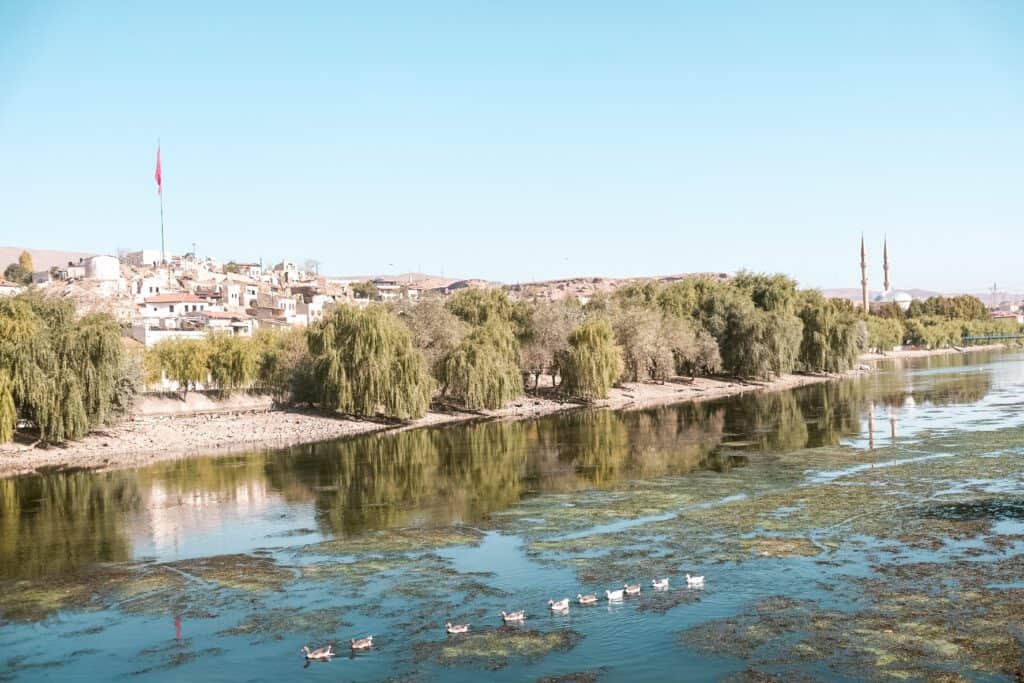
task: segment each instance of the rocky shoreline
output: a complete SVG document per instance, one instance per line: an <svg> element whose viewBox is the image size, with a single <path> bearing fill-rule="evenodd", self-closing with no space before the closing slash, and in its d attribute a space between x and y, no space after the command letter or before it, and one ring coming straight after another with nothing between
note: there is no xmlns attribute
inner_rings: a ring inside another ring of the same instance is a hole
<svg viewBox="0 0 1024 683"><path fill-rule="evenodd" d="M868 371L863 367L841 375L786 375L766 382L746 382L729 379L709 378L663 383L627 383L613 389L609 398L586 405L540 396L527 395L501 410L476 412L432 411L422 418L405 424L327 416L305 411L270 409L268 400L234 401L223 410L180 413L150 406L147 412L90 434L85 439L60 446L38 447L7 445L0 447L0 478L64 468L107 470L138 467L161 461L280 448L388 430L411 429L484 419L527 419L585 407L625 410L678 403L705 401L757 391L779 391L834 380ZM863 357L864 362L937 354L933 352L912 351ZM973 347L972 351L1001 347ZM951 348L938 353L956 353Z"/></svg>

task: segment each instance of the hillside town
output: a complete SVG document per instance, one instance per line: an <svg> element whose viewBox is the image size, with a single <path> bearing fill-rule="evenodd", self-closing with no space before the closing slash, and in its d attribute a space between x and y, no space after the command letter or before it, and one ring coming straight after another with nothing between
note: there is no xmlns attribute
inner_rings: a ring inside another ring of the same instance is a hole
<svg viewBox="0 0 1024 683"><path fill-rule="evenodd" d="M189 253L162 257L160 249L122 250L117 256L101 255L80 256L79 260L30 272L30 283L48 295L72 300L81 315L97 312L109 313L124 326L126 335L149 348L165 339L199 339L211 332L224 332L248 338L259 328L305 327L323 318L325 312L337 304L364 308L372 302L418 302L424 295L441 297L466 289L503 288L511 300L558 301L573 299L584 305L596 296L610 295L626 284L648 281L666 285L690 277L700 276L724 282L731 277L726 273L696 273L644 278L582 277L533 282L506 284L480 279L448 280L421 274L396 276L334 277L319 275L315 261L300 264L286 258L272 265L261 262L222 261ZM906 310L915 295L893 289L889 282L888 252L885 256L885 289L869 299L866 285L862 299L872 308L892 302ZM991 318L1024 324L1024 301L1015 297L990 301ZM27 285L0 278L0 296L19 294ZM831 295L861 304L860 298L851 290Z"/></svg>

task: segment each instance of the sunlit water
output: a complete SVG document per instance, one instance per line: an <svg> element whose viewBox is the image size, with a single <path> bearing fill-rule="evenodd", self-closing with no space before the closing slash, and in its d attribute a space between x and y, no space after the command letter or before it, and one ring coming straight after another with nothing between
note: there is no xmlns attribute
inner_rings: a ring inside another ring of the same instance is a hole
<svg viewBox="0 0 1024 683"><path fill-rule="evenodd" d="M381 435L249 455L188 460L122 472L53 474L0 481L0 679L285 680L303 677L351 680L559 680L641 681L794 678L858 680L962 675L975 680L1011 680L1024 643L1024 355L1006 353L940 357L887 365L862 378L786 392L632 412L583 411L526 422L473 424ZM549 614L546 600L619 588L626 581L644 586L640 598ZM298 648L336 642L342 657L305 667ZM350 657L347 639L374 633L374 649ZM500 628L499 610L527 610L524 626ZM445 636L446 621L472 623L471 636ZM707 576L704 590L687 590L684 572ZM670 591L652 592L650 580L668 575Z"/></svg>

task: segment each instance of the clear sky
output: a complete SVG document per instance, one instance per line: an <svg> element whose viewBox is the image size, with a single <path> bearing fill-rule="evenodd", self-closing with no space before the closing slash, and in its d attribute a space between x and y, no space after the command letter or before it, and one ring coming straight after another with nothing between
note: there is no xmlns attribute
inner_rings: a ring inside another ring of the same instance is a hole
<svg viewBox="0 0 1024 683"><path fill-rule="evenodd" d="M340 274L414 270L515 281L571 275L629 275L740 269L787 272L809 286L857 286L859 234L868 236L873 285L880 282L882 237L888 234L896 286L979 291L994 283L1024 291L1024 1L818 2L277 2L0 2L0 244L113 253L119 247L159 247L159 205L153 179L156 141L162 139L168 249L242 259L317 258L324 272Z"/></svg>

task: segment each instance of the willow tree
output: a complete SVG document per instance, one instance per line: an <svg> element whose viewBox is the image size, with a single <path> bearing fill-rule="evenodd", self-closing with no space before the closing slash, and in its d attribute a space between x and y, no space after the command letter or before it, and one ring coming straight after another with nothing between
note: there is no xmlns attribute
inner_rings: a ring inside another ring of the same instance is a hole
<svg viewBox="0 0 1024 683"><path fill-rule="evenodd" d="M328 412L341 412L361 416L370 416L381 413L388 417L406 419L421 417L427 411L432 391L432 382L422 355L414 349L409 331L382 307L372 306L362 311L340 306L308 330L308 347L312 358L313 380L321 408Z"/></svg>
<svg viewBox="0 0 1024 683"><path fill-rule="evenodd" d="M624 367L621 348L616 344L614 334L609 324L603 320L590 320L578 327L569 337L569 348L562 365L563 379L562 388L568 395L588 400L606 397L610 389L622 373Z"/></svg>
<svg viewBox="0 0 1024 683"><path fill-rule="evenodd" d="M551 376L553 385L557 385L556 379L560 374L560 362L569 346L568 339L572 331L583 321L584 315L582 307L573 299L572 300L553 302L540 302L529 304L529 315L524 317L528 322L520 336L520 364L522 372L533 377L535 391L538 387L540 376L545 373Z"/></svg>
<svg viewBox="0 0 1024 683"><path fill-rule="evenodd" d="M451 397L469 409L497 409L523 393L523 382L518 363L519 347L508 323L492 321L477 328L462 340L443 362L441 375L442 395Z"/></svg>
<svg viewBox="0 0 1024 683"><path fill-rule="evenodd" d="M34 424L42 441L55 442L80 438L92 427L104 421L111 412L123 357L119 326L107 315L92 315L77 321L71 302L43 297L37 294L27 294L0 301L0 373L6 377L7 392L0 391L0 403L10 405L3 395L9 395L17 416ZM7 412L0 405L0 413Z"/></svg>
<svg viewBox="0 0 1024 683"><path fill-rule="evenodd" d="M258 330L252 339L255 352L255 370L256 378L262 390L269 392L279 404L290 403L312 403L315 399L315 393L312 388L312 365L309 353L305 331L297 328L280 329L269 328Z"/></svg>
<svg viewBox="0 0 1024 683"><path fill-rule="evenodd" d="M206 340L207 367L211 381L218 389L222 396L228 396L235 390L249 386L255 379L257 357L255 345L251 339L236 336L226 333L215 333L209 335Z"/></svg>
<svg viewBox="0 0 1024 683"><path fill-rule="evenodd" d="M807 372L842 372L851 369L866 346L866 328L849 301L827 300L816 290L801 292L801 301L798 312L803 324L802 339L800 347L799 368Z"/></svg>
<svg viewBox="0 0 1024 683"><path fill-rule="evenodd" d="M13 384L6 372L0 371L0 443L5 443L12 440L17 421L17 409L14 402L13 391Z"/></svg>
<svg viewBox="0 0 1024 683"><path fill-rule="evenodd" d="M159 342L149 350L152 360L149 367L158 369L166 378L177 383L183 397L187 397L188 391L209 380L208 362L208 349L203 340L172 338Z"/></svg>

